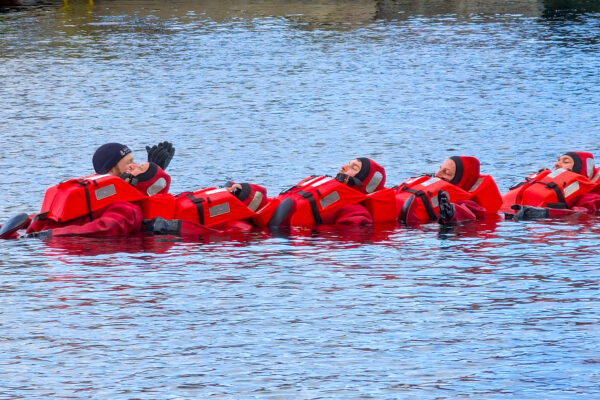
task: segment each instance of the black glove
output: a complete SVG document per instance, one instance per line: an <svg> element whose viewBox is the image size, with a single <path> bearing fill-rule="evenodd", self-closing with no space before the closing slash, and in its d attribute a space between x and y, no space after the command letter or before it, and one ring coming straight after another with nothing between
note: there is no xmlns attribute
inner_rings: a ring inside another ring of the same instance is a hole
<svg viewBox="0 0 600 400"><path fill-rule="evenodd" d="M19 238L33 238L44 239L48 239L52 237L52 230L42 230L44 231L35 232L24 235Z"/></svg>
<svg viewBox="0 0 600 400"><path fill-rule="evenodd" d="M549 212L548 208L527 206L514 205L510 207L518 212L513 216L514 221L529 220L533 220L537 219L546 218L549 216Z"/></svg>
<svg viewBox="0 0 600 400"><path fill-rule="evenodd" d="M451 220L454 216L455 212L454 206L450 202L449 197L447 192L440 190L439 189L437 197L439 206L439 217L440 215L439 222L444 223Z"/></svg>
<svg viewBox="0 0 600 400"><path fill-rule="evenodd" d="M119 177L124 180L128 183L135 187L138 183L138 181L137 177L127 172L123 172Z"/></svg>
<svg viewBox="0 0 600 400"><path fill-rule="evenodd" d="M172 234L176 235L180 234L181 230L181 220L167 220L161 217L156 217L151 220L146 219L142 221L142 231L146 233L153 234Z"/></svg>
<svg viewBox="0 0 600 400"><path fill-rule="evenodd" d="M356 177L350 176L346 174L338 173L335 177L336 180L349 186L350 187L355 187L353 186L361 187L362 185L362 181Z"/></svg>
<svg viewBox="0 0 600 400"><path fill-rule="evenodd" d="M151 147L145 146L148 154L148 162L152 162L156 164L165 171L168 166L175 153L175 149L170 142L165 141Z"/></svg>

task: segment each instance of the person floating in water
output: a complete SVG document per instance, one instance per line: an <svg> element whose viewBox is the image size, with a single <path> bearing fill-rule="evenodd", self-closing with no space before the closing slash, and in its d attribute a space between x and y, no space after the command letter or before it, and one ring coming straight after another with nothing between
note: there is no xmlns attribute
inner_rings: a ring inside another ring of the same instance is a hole
<svg viewBox="0 0 600 400"><path fill-rule="evenodd" d="M328 176L309 176L271 200L268 204L259 211L257 216L254 220L256 224L278 229L293 226L304 226L344 224L361 225L373 223L373 218L364 202L372 194L384 188L386 175L384 168L370 158L356 158L341 167L336 177Z"/></svg>
<svg viewBox="0 0 600 400"><path fill-rule="evenodd" d="M185 192L175 196L169 193L170 177L164 170L168 165L175 151L171 143L164 142L151 148L147 147L149 162L135 163L131 151L127 146L117 143L108 143L99 147L92 158L94 169L98 174L82 178L69 180L47 189L40 214L30 216L22 214L8 221L0 232L2 238L13 238L17 230L27 228L25 236L45 238L61 236L113 236L141 233L192 235L247 230L252 226L243 220L255 216L254 210L267 202L265 189L259 186L245 183L228 185L224 188L210 188L192 192Z"/></svg>
<svg viewBox="0 0 600 400"><path fill-rule="evenodd" d="M410 225L439 221L441 223L453 223L484 218L487 215L496 214L501 204L501 196L496 184L491 175L480 175L480 163L477 158L468 156L454 156L445 160L433 177L427 175L416 178L410 178L396 188L396 208L398 221Z"/></svg>
<svg viewBox="0 0 600 400"><path fill-rule="evenodd" d="M6 238L18 237L17 231L25 228L27 237L41 237L82 235L89 236L109 236L129 234L140 230L143 218L141 207L137 201L150 194L167 193L170 183L170 177L164 171L173 157L175 150L169 142L163 142L151 147L147 147L148 161L139 165L134 162L133 155L129 147L118 143L106 143L97 149L92 158L92 163L97 175L86 178L66 181L52 188L47 194L41 213L34 215L20 214L7 221L0 230L0 237ZM82 191L83 196L73 196L79 200L60 204L66 191ZM91 196L88 182L107 181L106 188L97 189ZM117 187L126 192L117 200L108 199L109 195L117 194ZM133 190L125 182L129 182L137 189ZM126 179L122 182L119 175Z"/></svg>
<svg viewBox="0 0 600 400"><path fill-rule="evenodd" d="M600 209L600 170L594 167L594 157L590 152L566 152L559 157L555 164L553 170L545 169L530 175L503 195L502 211L506 213L507 217L516 220L528 220L569 215L577 213L597 214Z"/></svg>

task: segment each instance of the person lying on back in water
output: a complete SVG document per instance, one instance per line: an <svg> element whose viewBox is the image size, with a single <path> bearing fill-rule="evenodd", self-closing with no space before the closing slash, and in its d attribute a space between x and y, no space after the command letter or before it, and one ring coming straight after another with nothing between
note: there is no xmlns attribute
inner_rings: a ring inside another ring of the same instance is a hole
<svg viewBox="0 0 600 400"><path fill-rule="evenodd" d="M51 219L47 218L49 212L45 212L35 215L20 214L12 218L0 228L0 238L13 238L18 237L17 231L27 228L26 235L30 237L71 236L75 235L96 236L103 236L122 235L140 231L143 216L141 208L138 202L126 201L114 201L107 205L94 210L88 209L85 214L64 220L59 218ZM90 177L86 180L102 179L106 175L119 176L136 188L140 193L137 197L141 198L148 195L167 192L170 184L170 177L164 171L173 157L175 151L171 143L163 142L153 147L147 147L148 157L148 162L137 164L133 161L133 156L129 147L118 143L108 143L101 146L96 150L92 158L94 169L99 175ZM71 180L56 186L54 193L56 198L56 192L75 185L81 186L81 180ZM58 206L55 204L48 204L49 208ZM134 193L132 199L137 199ZM87 205L83 204L82 209Z"/></svg>
<svg viewBox="0 0 600 400"><path fill-rule="evenodd" d="M433 177L427 175L416 178L410 178L396 188L396 207L398 214L398 221L411 225L438 221L442 223L453 223L484 218L487 214L496 214L501 203L500 194L496 184L490 175L480 175L480 164L478 158L467 156L454 156L445 160Z"/></svg>
<svg viewBox="0 0 600 400"><path fill-rule="evenodd" d="M223 189L210 188L173 195L167 194L170 178L164 171L174 154L174 149L170 143L163 142L151 148L146 146L149 162L138 164L134 162L131 152L128 147L117 143L109 143L100 147L94 156L94 165L96 172L119 176L145 194L152 197L142 200L142 209L146 218L141 225L144 232L156 234L172 234L181 235L205 233L208 227L215 231L247 231L253 226L246 221L256 209L264 205L267 200L265 189L260 186L247 183L238 183L228 182ZM157 194L162 194L161 199L153 196Z"/></svg>
<svg viewBox="0 0 600 400"><path fill-rule="evenodd" d="M545 169L531 175L503 195L503 201L502 210L507 213L507 217L516 220L529 220L550 217L556 217L580 213L597 214L600 210L600 169L594 167L594 156L588 152L567 152L560 156L554 165L554 170Z"/></svg>
<svg viewBox="0 0 600 400"><path fill-rule="evenodd" d="M385 169L373 160L368 158L356 158L341 167L336 177L324 176L310 176L274 198L258 212L259 216L253 220L259 225L267 225L272 228L280 228L292 226L305 226L343 224L371 224L373 220L372 216L363 203L369 195L383 188L385 184Z"/></svg>

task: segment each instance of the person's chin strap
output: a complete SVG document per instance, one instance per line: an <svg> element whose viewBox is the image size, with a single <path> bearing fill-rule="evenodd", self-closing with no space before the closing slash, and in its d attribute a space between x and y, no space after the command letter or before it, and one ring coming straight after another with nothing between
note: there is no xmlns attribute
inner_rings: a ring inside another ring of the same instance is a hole
<svg viewBox="0 0 600 400"><path fill-rule="evenodd" d="M119 177L127 182L133 186L136 187L138 183L138 178L130 173L126 172L123 172Z"/></svg>
<svg viewBox="0 0 600 400"><path fill-rule="evenodd" d="M335 178L339 182L347 184L350 187L361 187L363 183L362 182L361 180L355 177L347 175L348 174L338 173Z"/></svg>

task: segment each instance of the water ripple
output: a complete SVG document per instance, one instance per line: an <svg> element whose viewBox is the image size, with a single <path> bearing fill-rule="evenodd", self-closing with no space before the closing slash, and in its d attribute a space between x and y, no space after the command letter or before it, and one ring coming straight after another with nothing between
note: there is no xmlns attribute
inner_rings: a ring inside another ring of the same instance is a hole
<svg viewBox="0 0 600 400"><path fill-rule="evenodd" d="M599 137L598 12L586 3L580 11L552 9L547 2L489 2L475 7L460 1L384 2L248 3L138 0L125 3L54 2L0 13L0 84L2 133L0 211L1 220L17 212L36 212L48 184L90 172L89 158L98 145L109 140L127 142L141 159L145 145L167 139L174 142L178 152L170 167L174 192L221 184L228 180L253 180L266 186L272 196L310 173L331 173L359 151L386 166L389 186L432 169L452 153L474 154L482 160L482 172L494 174L502 192L532 171L548 165L562 152L569 149L595 151ZM0 272L3 282L0 299L0 397L13 398L303 398L549 398L593 397L597 392L599 271L598 218L574 218L534 222L490 221L443 228L434 224L411 228L299 231L288 237L275 237L261 231L239 236L184 240L172 237L101 239L77 238L0 242Z"/></svg>

